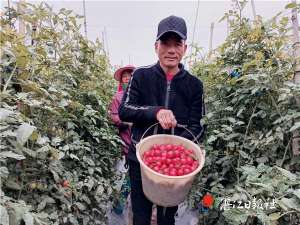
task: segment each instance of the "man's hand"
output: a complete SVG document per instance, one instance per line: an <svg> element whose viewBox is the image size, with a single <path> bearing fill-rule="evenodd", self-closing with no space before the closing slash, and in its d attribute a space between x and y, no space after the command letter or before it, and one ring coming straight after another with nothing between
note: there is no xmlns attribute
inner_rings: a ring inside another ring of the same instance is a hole
<svg viewBox="0 0 300 225"><path fill-rule="evenodd" d="M176 127L177 122L173 113L171 110L161 109L160 109L157 114L156 117L158 121L164 130L165 129L170 129L172 127Z"/></svg>

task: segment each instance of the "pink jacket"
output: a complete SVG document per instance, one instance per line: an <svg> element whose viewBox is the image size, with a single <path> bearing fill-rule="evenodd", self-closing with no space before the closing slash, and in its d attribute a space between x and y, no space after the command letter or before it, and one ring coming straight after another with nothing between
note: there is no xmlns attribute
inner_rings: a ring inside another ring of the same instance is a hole
<svg viewBox="0 0 300 225"><path fill-rule="evenodd" d="M123 90L117 92L116 93L113 98L109 108L110 117L113 122L119 129L119 135L121 139L124 143L125 145L122 146L122 153L126 155L128 154L129 144L130 146L131 140L130 136L131 134L131 127L121 121L118 114L118 110L121 103L124 92Z"/></svg>

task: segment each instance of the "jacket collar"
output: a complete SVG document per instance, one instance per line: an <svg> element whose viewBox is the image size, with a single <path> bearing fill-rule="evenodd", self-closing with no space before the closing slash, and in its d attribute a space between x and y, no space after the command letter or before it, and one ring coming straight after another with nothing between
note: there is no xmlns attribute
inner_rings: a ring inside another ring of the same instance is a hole
<svg viewBox="0 0 300 225"><path fill-rule="evenodd" d="M173 79L177 79L185 76L185 71L184 66L181 62L179 65L179 72L176 74L175 74ZM166 78L166 76L163 70L160 65L159 60L154 67L156 71L157 71L159 75L163 77L165 80Z"/></svg>

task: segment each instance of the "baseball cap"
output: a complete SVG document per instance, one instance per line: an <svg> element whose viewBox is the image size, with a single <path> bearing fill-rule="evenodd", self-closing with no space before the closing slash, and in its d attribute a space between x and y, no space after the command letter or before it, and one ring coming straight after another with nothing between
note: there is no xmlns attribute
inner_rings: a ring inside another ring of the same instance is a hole
<svg viewBox="0 0 300 225"><path fill-rule="evenodd" d="M173 32L177 34L178 36L184 40L188 39L187 38L187 29L185 21L183 18L172 15L168 17L167 17L160 21L159 25L158 26L158 30L157 34L156 41L160 39L163 35L169 32Z"/></svg>

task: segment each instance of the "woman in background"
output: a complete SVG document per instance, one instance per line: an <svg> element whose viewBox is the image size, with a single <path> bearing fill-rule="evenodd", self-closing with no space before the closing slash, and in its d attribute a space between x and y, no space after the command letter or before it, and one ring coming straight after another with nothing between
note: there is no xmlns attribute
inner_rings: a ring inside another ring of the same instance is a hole
<svg viewBox="0 0 300 225"><path fill-rule="evenodd" d="M119 131L119 135L123 143L122 142L121 152L122 156L126 159L128 152L129 147L131 140L130 136L132 124L125 122L121 121L118 114L118 109L121 103L123 95L126 90L129 81L133 71L134 71L135 67L131 65L127 65L118 69L114 74L114 78L119 82L118 89L113 98L109 108L110 116L112 121ZM129 193L130 195L130 185L129 176L126 174L125 178L122 184L119 196L113 203L113 212L118 215L123 214L126 224L131 225L132 223L132 213L131 204Z"/></svg>

